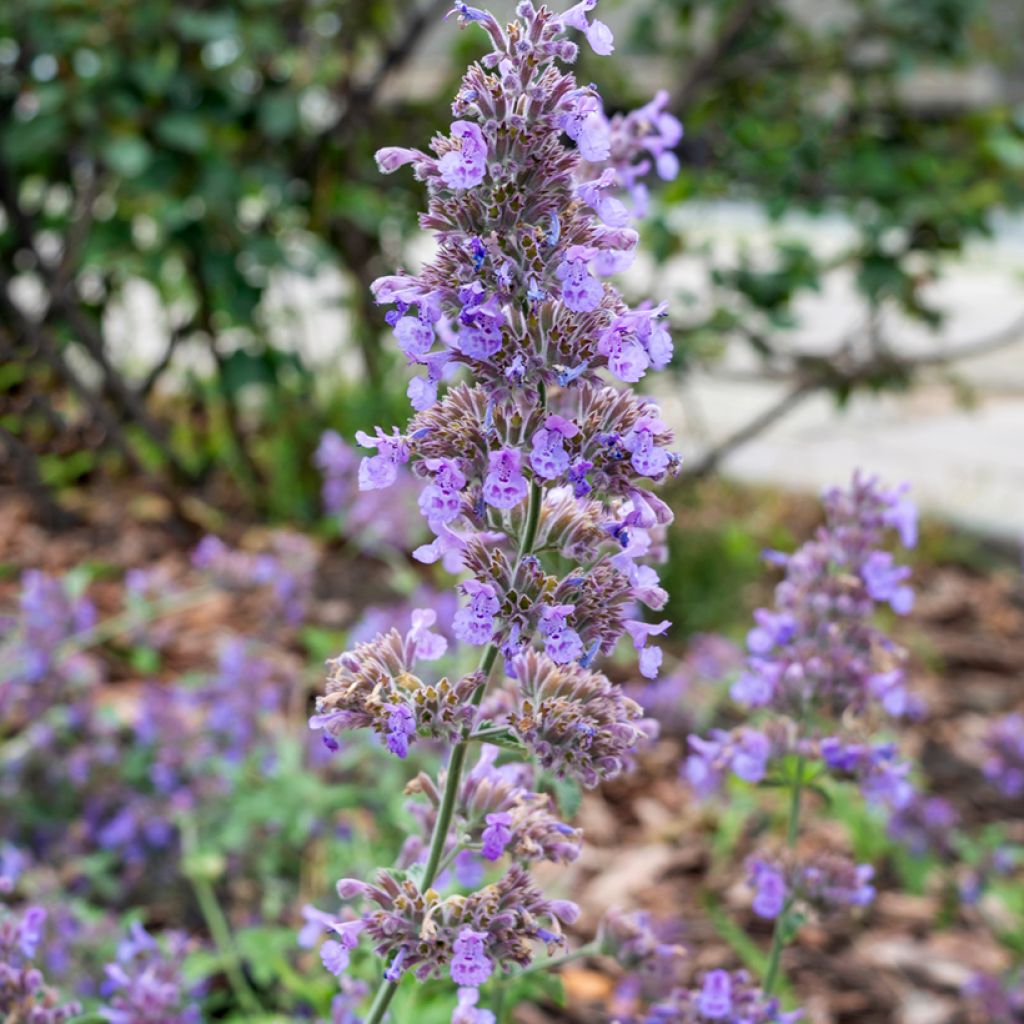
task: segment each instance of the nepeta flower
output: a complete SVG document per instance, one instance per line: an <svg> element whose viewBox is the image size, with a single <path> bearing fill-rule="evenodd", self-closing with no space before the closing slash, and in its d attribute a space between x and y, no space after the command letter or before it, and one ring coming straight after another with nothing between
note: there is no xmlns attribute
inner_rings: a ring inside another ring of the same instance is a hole
<svg viewBox="0 0 1024 1024"><path fill-rule="evenodd" d="M550 415L544 422L544 426L535 431L532 437L532 451L530 457L530 464L535 473L540 477L547 480L554 480L565 474L569 468L570 457L565 447L565 441L578 435L579 429L575 423L560 416Z"/></svg>
<svg viewBox="0 0 1024 1024"><path fill-rule="evenodd" d="M756 893L751 907L758 916L771 920L777 917L781 914L786 903L787 893L786 879L781 870L775 865L757 858L748 863L749 878Z"/></svg>
<svg viewBox="0 0 1024 1024"><path fill-rule="evenodd" d="M842 908L867 906L875 898L875 889L872 883L874 868L867 864L855 864L841 854L819 853L808 858L775 860L753 857L747 863L748 879L755 893L752 908L757 915L770 920L779 916L788 905L798 904L824 912L831 912Z"/></svg>
<svg viewBox="0 0 1024 1024"><path fill-rule="evenodd" d="M475 715L469 698L479 684L479 677L473 673L452 684L445 678L436 684L427 684L410 671L420 657L421 630L415 626L404 638L394 629L329 662L332 670L325 696L318 699L316 713L310 720L311 728L322 729L332 745L336 746L339 732L354 728L371 728L380 735L390 751L400 757L407 756L409 744L418 735L445 738L457 737Z"/></svg>
<svg viewBox="0 0 1024 1024"><path fill-rule="evenodd" d="M14 913L0 905L0 1014L13 1024L62 1024L81 1013L81 1006L76 1002L63 1003L57 991L46 983L42 972L35 962L41 953L47 912L40 906L30 906L19 913Z"/></svg>
<svg viewBox="0 0 1024 1024"><path fill-rule="evenodd" d="M468 580L461 585L461 589L469 598L469 604L458 612L453 621L453 629L457 637L464 642L476 645L486 644L492 639L495 629L495 618L500 609L500 605L495 588L488 583L481 583L476 580Z"/></svg>
<svg viewBox="0 0 1024 1024"><path fill-rule="evenodd" d="M491 1011L477 1007L480 992L475 988L460 988L458 992L458 1002L451 1019L451 1024L496 1024L496 1018Z"/></svg>
<svg viewBox="0 0 1024 1024"><path fill-rule="evenodd" d="M494 964L486 954L487 933L474 931L471 927L464 927L458 933L452 948L452 959L450 965L450 973L453 981L460 986L477 987L487 981L494 969Z"/></svg>
<svg viewBox="0 0 1024 1024"><path fill-rule="evenodd" d="M714 970L706 974L698 988L676 990L671 998L652 1007L647 1018L653 1024L704 1024L708 1022L742 1022L746 1024L792 1024L802 1018L801 1012L782 1012L778 999L766 996L756 987L747 973L743 971Z"/></svg>
<svg viewBox="0 0 1024 1024"><path fill-rule="evenodd" d="M504 448L489 454L489 468L483 484L483 497L488 504L499 509L512 509L526 498L528 491L528 486L521 469L520 454L516 449Z"/></svg>
<svg viewBox="0 0 1024 1024"><path fill-rule="evenodd" d="M377 426L375 438L362 431L357 431L356 438L360 446L377 450L377 455L364 457L360 464L358 478L360 491L390 487L398 477L398 467L409 460L409 451L407 443L398 433L397 428L389 437Z"/></svg>
<svg viewBox="0 0 1024 1024"><path fill-rule="evenodd" d="M747 782L758 783L766 776L769 759L773 753L771 740L763 732L747 727L742 727L731 732L713 729L708 740L691 734L688 741L692 751L685 763L684 770L686 778L699 796L706 797L719 790L726 772L731 772Z"/></svg>
<svg viewBox="0 0 1024 1024"><path fill-rule="evenodd" d="M986 777L998 786L1007 797L1014 798L1024 795L1024 714L1010 714L994 721L989 727L985 742L988 755L983 767Z"/></svg>
<svg viewBox="0 0 1024 1024"><path fill-rule="evenodd" d="M810 711L838 718L846 711L862 712L876 700L888 710L902 711L905 706L902 684L903 652L872 623L876 601L890 601L896 611L908 611L913 597L903 582L910 570L894 566L891 554L877 548L897 509L905 526L910 514L901 490L884 492L874 480L855 476L849 491L831 490L825 494L826 525L793 555L771 554L771 561L785 568L786 578L776 587L776 608L756 612L757 625L748 636L749 665L731 691L738 702L754 706L767 706L798 718Z"/></svg>
<svg viewBox="0 0 1024 1024"><path fill-rule="evenodd" d="M187 944L184 936L176 933L164 933L163 948L139 925L134 925L128 939L120 944L116 961L107 965L105 989L110 998L110 1005L101 1011L110 1024L198 1024L202 1019L199 1005L189 1002L189 994L181 973L181 967Z"/></svg>
<svg viewBox="0 0 1024 1024"><path fill-rule="evenodd" d="M453 189L467 189L479 184L485 176L487 164L487 146L480 128L470 121L454 121L451 127L452 145L458 144L458 148L451 148L438 159L438 169L444 182Z"/></svg>

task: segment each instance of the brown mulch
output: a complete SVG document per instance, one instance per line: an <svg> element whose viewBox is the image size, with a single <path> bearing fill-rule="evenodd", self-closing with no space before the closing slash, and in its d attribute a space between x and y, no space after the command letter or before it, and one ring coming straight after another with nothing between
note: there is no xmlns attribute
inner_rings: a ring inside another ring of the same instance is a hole
<svg viewBox="0 0 1024 1024"><path fill-rule="evenodd" d="M631 778L584 796L578 818L588 837L584 853L570 871L552 871L552 880L581 904L580 935L589 935L608 906L645 908L658 917L683 922L683 939L696 970L737 965L737 956L706 914L706 901L711 898L765 950L770 930L749 912L750 894L735 880L757 837L749 827L728 855L716 859L712 846L715 811L695 803L678 777L683 739L662 739ZM1017 840L1024 843L1024 809L1000 797L981 777L979 741L989 718L1024 707L1024 588L1018 566L982 573L953 563L925 567L917 573L918 605L901 628L901 637L914 653L914 688L928 703L927 715L907 729L906 748L921 762L930 790L951 799L971 827L1001 822ZM881 870L877 903L864 914L806 924L784 958L784 969L810 1024L959 1024L968 1020L957 993L974 971L1002 969L1007 957L983 924L980 909L948 907L936 887L912 896L900 891L894 871ZM128 567L161 565L182 586L196 582L187 558L196 539L166 529L160 511L129 494L109 492L78 510L83 524L54 535L35 523L30 506L13 495L0 496L0 610L11 606L20 569L32 567L61 572L85 562L101 569L90 591L103 615L121 607L121 572ZM218 594L182 615L159 669L167 677L208 663L220 634L257 632L268 611L257 596ZM366 605L385 597L387 573L380 564L329 544L320 562L313 621L324 628L342 628ZM564 971L568 1003L565 1008L523 1007L517 1012L520 1024L590 1024L601 1019L614 987L614 965L585 961ZM826 819L810 827L804 842L849 848L842 827ZM115 657L106 667L113 684L133 682L132 668ZM232 540L245 542L260 531L240 531Z"/></svg>

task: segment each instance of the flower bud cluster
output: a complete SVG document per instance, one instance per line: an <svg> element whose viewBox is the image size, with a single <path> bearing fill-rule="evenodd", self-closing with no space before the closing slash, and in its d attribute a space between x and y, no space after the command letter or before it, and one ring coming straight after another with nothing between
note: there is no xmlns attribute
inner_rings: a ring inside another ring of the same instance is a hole
<svg viewBox="0 0 1024 1024"><path fill-rule="evenodd" d="M477 763L462 781L458 794L453 822L451 848L457 843L465 851L473 852L485 861L495 862L506 856L520 863L543 860L568 864L579 856L583 833L561 821L551 796L533 791L534 769L528 762L510 762L497 766L500 748L484 743ZM425 796L427 804L418 801L409 805L410 811L418 820L425 840L431 836L442 797L444 774L437 781L422 773L407 786L407 793ZM425 848L425 841L417 839L406 847L420 854ZM406 857L410 864L417 862L420 856ZM468 866L464 859L463 870Z"/></svg>
<svg viewBox="0 0 1024 1024"><path fill-rule="evenodd" d="M551 951L565 944L560 924L571 924L578 916L578 907L569 901L547 899L518 865L511 866L501 879L466 896L452 895L443 898L434 888L421 892L412 878L403 878L390 871L380 871L374 885L346 878L337 883L339 895L346 900L358 895L377 907L351 923L331 925L348 950L354 946L358 935L365 931L379 956L388 961L387 977L397 979L404 971L413 971L420 980L448 973L459 987L478 987L490 977L497 966L513 963L526 967L531 961L533 943L543 943Z"/></svg>

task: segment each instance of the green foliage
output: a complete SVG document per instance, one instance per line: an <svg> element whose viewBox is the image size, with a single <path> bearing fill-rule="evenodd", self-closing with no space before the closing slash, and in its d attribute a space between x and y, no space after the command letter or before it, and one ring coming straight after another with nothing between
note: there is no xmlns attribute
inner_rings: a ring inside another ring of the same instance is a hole
<svg viewBox="0 0 1024 1024"><path fill-rule="evenodd" d="M43 482L64 488L98 470L94 445L71 454L52 442L74 423L95 424L101 409L139 430L130 440L153 469L175 468L194 483L225 470L253 504L280 516L312 515L316 488L307 463L319 430L337 416L330 388L290 345L295 332L272 290L285 274L309 277L336 267L349 277L341 302L349 306L351 333L327 347L362 354L358 410L363 424L383 415L395 383L378 342L383 324L372 309L365 285L384 268L378 257L381 232L401 232L414 211L410 181L381 181L371 158L374 147L400 138L403 123L424 113L418 101L383 105L380 89L421 37L424 14L398 0L348 0L276 5L254 0L189 7L167 0L144 4L34 0L0 6L0 195L7 216L0 219L0 264L5 280L34 276L51 305L47 321L37 329L16 319L7 326L20 373L0 381L18 411L7 427L44 455ZM164 358L204 367L190 374L187 393L164 405L156 423L133 410L133 394L144 409L156 379L130 350L121 388L106 382L89 397L66 385L65 371L75 373L84 350L104 375L94 347L103 321L139 280L148 283L168 322L147 325L167 347Z"/></svg>

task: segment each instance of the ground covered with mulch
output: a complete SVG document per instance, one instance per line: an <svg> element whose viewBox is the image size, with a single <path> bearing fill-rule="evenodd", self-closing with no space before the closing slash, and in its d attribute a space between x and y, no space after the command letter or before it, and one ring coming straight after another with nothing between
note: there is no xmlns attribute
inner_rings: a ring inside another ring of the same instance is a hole
<svg viewBox="0 0 1024 1024"><path fill-rule="evenodd" d="M696 970L737 965L747 936L766 951L771 927L753 916L741 866L771 818L757 812L738 824L730 819L723 839L721 810L696 802L679 777L688 718L685 714L643 759L637 774L584 797L577 816L587 838L582 858L568 870L553 871L551 881L583 906L578 935L588 938L609 906L645 908L662 921L675 922ZM874 846L883 849L876 903L864 913L805 924L782 961L788 982L811 1023L944 1024L969 1020L958 993L975 971L1000 971L1009 960L993 936L992 907L964 905L949 895L956 873L933 872L908 893L905 867L888 855L879 821L859 821L852 837L848 822L819 805L802 843L857 852ZM965 828L980 830L999 823L1010 838L1024 844L1024 808L1000 796L980 774L980 736L991 717L1024 708L1024 590L1019 565L959 541L914 571L919 602L899 628L900 638L913 652L913 686L928 710L904 732L905 750L919 761L925 786L955 804ZM77 510L83 522L56 534L36 524L29 504L14 496L0 497L0 606L9 607L16 594L18 574L27 567L59 572L86 565L95 575L90 591L103 614L121 608L124 569L156 566L182 588L195 581L188 557L201 532L167 525L163 507L137 495L109 491ZM219 634L257 632L268 611L256 595L216 593L175 612L157 674L169 681L195 667L208 665ZM320 632L341 631L357 619L365 605L387 603L389 570L382 562L337 542L321 541L314 601L307 620ZM577 962L564 970L567 1006L522 1006L516 1012L522 1024L599 1021L615 998L616 967L597 959ZM114 643L103 646L109 700L125 699L143 675ZM306 698L320 686L320 674L296 630L293 646L280 654L300 667ZM814 502L773 498L774 515L787 516L799 538L814 520ZM233 540L259 547L262 531L235 527ZM706 706L709 694L697 683L692 696L696 706ZM765 597L763 591L736 595L746 605Z"/></svg>

